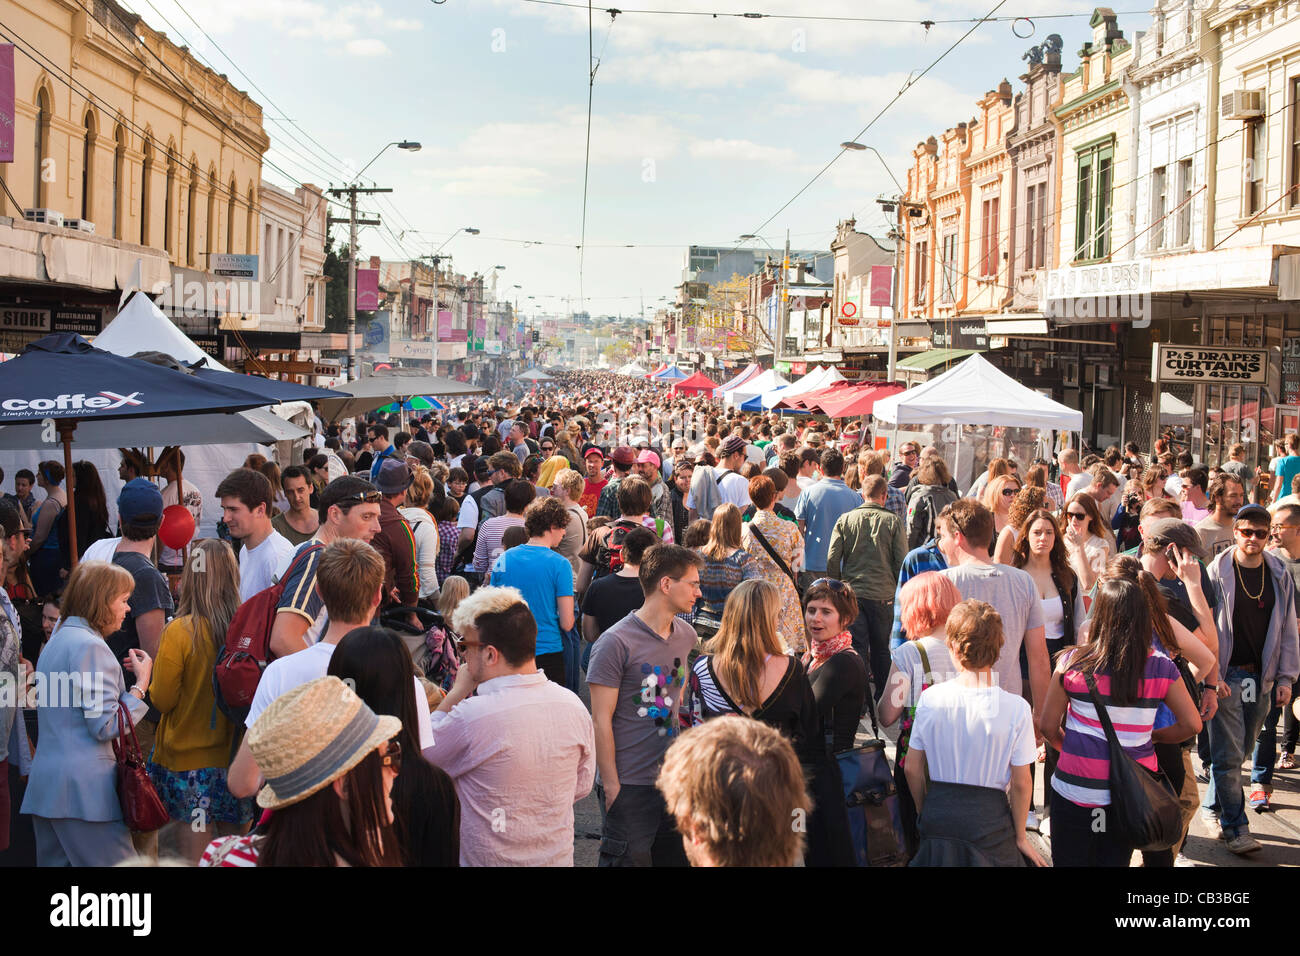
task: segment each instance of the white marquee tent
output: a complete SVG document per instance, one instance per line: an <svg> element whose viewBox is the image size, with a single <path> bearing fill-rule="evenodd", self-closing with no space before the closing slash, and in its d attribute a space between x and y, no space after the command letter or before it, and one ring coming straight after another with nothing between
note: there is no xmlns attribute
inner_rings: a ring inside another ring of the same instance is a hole
<svg viewBox="0 0 1300 956"><path fill-rule="evenodd" d="M726 404L736 408L756 396L788 387L791 383L774 370L766 370L724 393Z"/></svg>
<svg viewBox="0 0 1300 956"><path fill-rule="evenodd" d="M765 394L763 398L763 405L766 410L772 408L777 402L830 386L838 381L845 381L844 377L835 366L817 366L781 392L770 395Z"/></svg>

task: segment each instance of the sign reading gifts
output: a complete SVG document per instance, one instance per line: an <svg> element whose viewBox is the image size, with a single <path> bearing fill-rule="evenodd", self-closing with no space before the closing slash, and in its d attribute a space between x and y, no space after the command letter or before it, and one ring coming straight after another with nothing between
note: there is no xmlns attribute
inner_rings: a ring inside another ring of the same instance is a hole
<svg viewBox="0 0 1300 956"><path fill-rule="evenodd" d="M1269 365L1268 350L1255 348L1186 346L1155 343L1153 349L1152 380L1157 382L1214 383L1249 385L1267 385Z"/></svg>

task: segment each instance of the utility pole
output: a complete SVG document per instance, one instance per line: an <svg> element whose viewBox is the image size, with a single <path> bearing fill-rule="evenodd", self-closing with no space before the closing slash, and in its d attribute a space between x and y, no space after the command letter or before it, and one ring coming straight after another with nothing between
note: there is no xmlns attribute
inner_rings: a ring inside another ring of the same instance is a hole
<svg viewBox="0 0 1300 956"><path fill-rule="evenodd" d="M892 236L895 245L892 290L892 310L889 331L889 345L887 375L887 382L891 383L895 382L898 348L898 319L900 307L900 258L903 241L902 221L903 209L901 196L896 208L896 224Z"/></svg>
<svg viewBox="0 0 1300 956"><path fill-rule="evenodd" d="M776 340L774 344L774 365L784 357L784 350L786 331L788 326L789 292L790 248L789 233L787 229L787 234L783 256L779 287L780 293Z"/></svg>
<svg viewBox="0 0 1300 956"><path fill-rule="evenodd" d="M348 381L354 381L358 378L355 342L356 310L356 251L358 226L371 225L380 225L379 217L357 219L357 196L361 194L392 193L392 188L349 186L328 189L329 194L336 197L347 195L349 199L349 217L345 218L328 217L328 225L345 223L349 225L348 302Z"/></svg>

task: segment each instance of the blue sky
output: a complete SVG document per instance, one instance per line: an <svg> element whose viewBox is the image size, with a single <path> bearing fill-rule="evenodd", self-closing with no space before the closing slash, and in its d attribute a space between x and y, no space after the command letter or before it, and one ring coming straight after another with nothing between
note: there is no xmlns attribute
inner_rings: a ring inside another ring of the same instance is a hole
<svg viewBox="0 0 1300 956"><path fill-rule="evenodd" d="M391 258L428 253L461 226L477 227L480 236L459 235L445 246L462 272L505 267L500 289L550 312L578 306L580 288L592 313L631 315L674 293L687 244L731 244L763 223L833 157L902 86L970 27L938 22L928 32L915 21L985 16L994 3L836 0L636 0L640 9L896 18L915 22L884 24L624 13L613 20L599 8L594 15L595 81L586 236L581 280L578 262L587 99L587 11L515 0L353 0L125 0L132 9L262 102L273 147L267 158L294 179L324 185L363 165L387 142L409 138L424 143L418 154L390 149L365 175L395 192L369 204L391 228L363 230L361 252ZM972 117L975 100L1006 76L1019 91L1024 51L1055 31L1064 37L1064 69L1075 69L1093 5L1072 0L1004 0L998 16L1040 18L1030 24L984 23L883 115L862 140L876 147L902 181L915 143ZM848 153L760 233L779 246L788 230L795 248L828 248L837 220L856 214L859 229L883 236L886 226L874 198L896 190L872 153ZM1120 10L1119 25L1130 40L1151 18ZM287 186L286 176L267 168L266 177Z"/></svg>

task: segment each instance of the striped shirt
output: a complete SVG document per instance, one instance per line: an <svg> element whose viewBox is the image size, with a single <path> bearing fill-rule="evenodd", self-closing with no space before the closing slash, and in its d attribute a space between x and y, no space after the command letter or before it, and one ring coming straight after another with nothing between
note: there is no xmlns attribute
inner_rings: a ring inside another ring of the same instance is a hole
<svg viewBox="0 0 1300 956"><path fill-rule="evenodd" d="M1061 678L1069 700L1066 714L1062 750L1052 781L1054 790L1077 805L1086 807L1107 806L1111 801L1109 786L1110 761L1107 737L1082 672L1067 669ZM1129 756L1151 771L1158 769L1151 735L1158 708L1172 684L1180 679L1178 669L1171 659L1161 651L1152 650L1146 660L1137 700L1125 707L1113 704L1110 697L1111 681L1109 673L1100 672L1095 675L1098 692L1121 745Z"/></svg>
<svg viewBox="0 0 1300 956"><path fill-rule="evenodd" d="M903 562L895 592L893 625L890 637L890 648L895 648L908 639L901 622L901 589L911 578L930 571L944 571L947 565L934 540L929 541L908 553Z"/></svg>
<svg viewBox="0 0 1300 956"><path fill-rule="evenodd" d="M258 838L252 835L223 837L212 841L205 850L198 865L202 867L238 867L249 868L258 866Z"/></svg>

